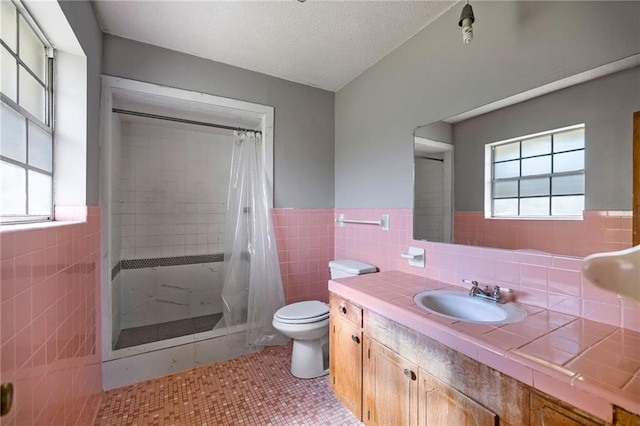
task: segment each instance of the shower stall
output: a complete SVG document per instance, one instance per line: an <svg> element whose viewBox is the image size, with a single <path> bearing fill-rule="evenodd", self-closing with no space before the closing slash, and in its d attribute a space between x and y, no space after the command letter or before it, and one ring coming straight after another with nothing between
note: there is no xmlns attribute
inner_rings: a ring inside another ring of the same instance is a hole
<svg viewBox="0 0 640 426"><path fill-rule="evenodd" d="M272 174L273 108L261 105L134 81L103 76L101 131L101 205L103 213L102 234L102 311L104 384L107 389L240 355L254 350L246 345L246 321L225 321L223 292L226 215L234 141L233 128L261 131L263 141L261 153L267 184L271 188Z"/></svg>

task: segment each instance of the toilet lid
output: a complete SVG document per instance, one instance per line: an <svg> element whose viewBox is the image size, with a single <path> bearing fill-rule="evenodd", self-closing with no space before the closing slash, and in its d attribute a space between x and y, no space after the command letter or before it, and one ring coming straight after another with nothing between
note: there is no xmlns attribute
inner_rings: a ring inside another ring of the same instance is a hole
<svg viewBox="0 0 640 426"><path fill-rule="evenodd" d="M289 323L308 323L321 321L329 317L329 306L326 304L319 301L303 301L284 306L275 313L275 316L279 321Z"/></svg>

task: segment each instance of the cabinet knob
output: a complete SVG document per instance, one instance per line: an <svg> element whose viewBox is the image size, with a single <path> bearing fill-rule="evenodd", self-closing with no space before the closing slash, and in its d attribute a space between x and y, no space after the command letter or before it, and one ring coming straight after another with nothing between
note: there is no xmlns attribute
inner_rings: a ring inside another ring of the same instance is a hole
<svg viewBox="0 0 640 426"><path fill-rule="evenodd" d="M346 314L347 310L346 307L342 306L340 306L339 309L340 312L344 314Z"/></svg>
<svg viewBox="0 0 640 426"><path fill-rule="evenodd" d="M353 341L358 344L360 343L360 338L357 336L353 335L351 336L352 340Z"/></svg>
<svg viewBox="0 0 640 426"><path fill-rule="evenodd" d="M412 371L410 370L405 368L404 371L404 375L408 378L413 381L415 381L417 378L416 374Z"/></svg>

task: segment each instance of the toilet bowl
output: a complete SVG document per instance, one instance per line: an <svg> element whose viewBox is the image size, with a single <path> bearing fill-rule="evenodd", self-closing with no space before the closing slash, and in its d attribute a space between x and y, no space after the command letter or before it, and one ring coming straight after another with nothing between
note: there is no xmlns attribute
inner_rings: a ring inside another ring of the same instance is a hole
<svg viewBox="0 0 640 426"><path fill-rule="evenodd" d="M290 371L297 378L313 378L328 374L328 344L329 322L329 305L318 301L305 301L291 304L280 309L275 313L272 324L276 330L293 340L292 358Z"/></svg>
<svg viewBox="0 0 640 426"><path fill-rule="evenodd" d="M273 327L281 333L293 340L292 358L290 372L297 378L313 378L328 374L329 370L329 306L322 302L313 300L294 303L280 308L274 315L272 323ZM375 272L375 266L352 260L334 260L329 263L332 278L339 278Z"/></svg>

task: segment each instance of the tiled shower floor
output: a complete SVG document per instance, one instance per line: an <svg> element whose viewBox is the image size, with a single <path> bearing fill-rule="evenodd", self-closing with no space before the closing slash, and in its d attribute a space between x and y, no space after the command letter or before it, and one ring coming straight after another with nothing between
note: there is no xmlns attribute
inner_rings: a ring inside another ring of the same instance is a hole
<svg viewBox="0 0 640 426"><path fill-rule="evenodd" d="M121 349L144 344L187 335L212 330L222 317L222 313L215 314L173 321L163 323L125 329L121 330L114 349Z"/></svg>
<svg viewBox="0 0 640 426"><path fill-rule="evenodd" d="M261 352L248 355L231 360L109 391L104 394L96 420L95 426L164 425L188 426L195 425L248 425L252 426L267 425L362 425L336 398L328 385L328 376L304 380L293 377L289 372L291 348L290 344L285 346L270 347Z"/></svg>

